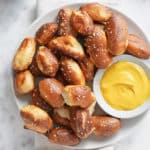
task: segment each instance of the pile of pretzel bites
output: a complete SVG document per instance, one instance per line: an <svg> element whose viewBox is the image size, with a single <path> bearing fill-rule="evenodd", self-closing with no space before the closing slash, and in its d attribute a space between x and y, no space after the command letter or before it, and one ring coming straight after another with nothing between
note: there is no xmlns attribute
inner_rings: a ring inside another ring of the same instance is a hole
<svg viewBox="0 0 150 150"><path fill-rule="evenodd" d="M95 106L96 102L95 97L91 89L87 84L88 82L93 80L94 75L97 69L102 69L107 68L111 63L114 56L126 53L142 58L149 58L150 54L150 50L148 46L139 36L128 33L128 26L124 18L118 14L113 12L109 8L97 3L90 3L82 6L77 10L66 8L60 9L57 18L57 22L49 22L42 25L35 34L35 38L28 37L23 40L13 60L14 78L15 90L18 95L32 94L32 102L21 109L21 115L24 121L24 127L47 136L51 142L64 145L75 145L79 143L81 139L86 139L89 135L94 134L97 136L113 136L121 127L120 119L109 116L98 116L94 115ZM40 77L37 87L34 80Z"/></svg>

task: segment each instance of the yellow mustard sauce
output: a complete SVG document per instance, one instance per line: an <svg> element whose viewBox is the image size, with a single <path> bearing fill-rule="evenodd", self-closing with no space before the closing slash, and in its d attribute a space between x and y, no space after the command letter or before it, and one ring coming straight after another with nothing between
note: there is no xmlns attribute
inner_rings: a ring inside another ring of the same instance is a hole
<svg viewBox="0 0 150 150"><path fill-rule="evenodd" d="M131 62L123 61L117 61L119 62L115 63L108 68L103 75L101 80L100 83L100 87L104 98L109 105L114 108L120 110L131 110L136 108L142 104L147 100L150 98L150 79L146 73L143 69L143 68L136 64Z"/></svg>

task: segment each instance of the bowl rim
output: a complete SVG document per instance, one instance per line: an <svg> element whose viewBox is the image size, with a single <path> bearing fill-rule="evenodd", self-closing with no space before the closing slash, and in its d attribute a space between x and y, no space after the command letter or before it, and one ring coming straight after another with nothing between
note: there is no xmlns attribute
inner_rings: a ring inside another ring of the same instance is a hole
<svg viewBox="0 0 150 150"><path fill-rule="evenodd" d="M96 73L95 77L94 78L93 85L93 89L98 105L108 114L115 117L123 119L128 119L139 116L140 115L150 108L150 99L149 99L135 109L131 110L118 110L114 108L111 107L107 102L102 95L101 89L98 83L96 82L100 82L101 79L104 73L107 69L107 68L105 69L99 69ZM124 54L123 55L117 56L114 58L112 64L110 66L119 61L123 61L132 62L140 66L147 72L149 72L148 74L150 75L150 64L145 60L138 58L135 57L130 55Z"/></svg>

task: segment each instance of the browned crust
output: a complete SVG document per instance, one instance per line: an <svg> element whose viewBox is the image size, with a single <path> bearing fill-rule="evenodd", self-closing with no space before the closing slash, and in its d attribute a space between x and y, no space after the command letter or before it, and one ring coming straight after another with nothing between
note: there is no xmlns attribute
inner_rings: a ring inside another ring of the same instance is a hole
<svg viewBox="0 0 150 150"><path fill-rule="evenodd" d="M32 62L32 60L34 56L36 49L36 43L34 39L32 38L25 38L22 42L15 55L13 61L13 69L18 71L22 71L28 68L29 66Z"/></svg>
<svg viewBox="0 0 150 150"><path fill-rule="evenodd" d="M85 85L85 78L83 73L80 67L77 62L70 58L64 57L62 57L60 63L60 69L64 79L70 84L79 85Z"/></svg>
<svg viewBox="0 0 150 150"><path fill-rule="evenodd" d="M95 21L101 22L106 21L110 18L112 14L109 8L105 6L98 3L87 3L89 4L82 5L80 8L80 10L85 11L88 13L91 18Z"/></svg>
<svg viewBox="0 0 150 150"><path fill-rule="evenodd" d="M80 34L84 36L88 35L92 33L94 28L93 20L91 18L88 14L87 12L83 11L73 11L71 19L71 23L74 29Z"/></svg>
<svg viewBox="0 0 150 150"><path fill-rule="evenodd" d="M63 106L64 105L64 101L62 95L61 95L64 89L64 86L57 80L53 78L48 78L41 80L39 83L39 89L41 97L50 105L55 108L59 108Z"/></svg>
<svg viewBox="0 0 150 150"><path fill-rule="evenodd" d="M71 35L75 37L77 36L77 32L72 28L71 23L71 17L73 10L66 8L64 8L60 10L58 14L58 18L57 16L59 26L58 30L58 34L61 36L67 35Z"/></svg>
<svg viewBox="0 0 150 150"><path fill-rule="evenodd" d="M37 88L35 88L32 93L32 104L42 109L47 112L47 113L52 114L53 109L52 108L40 95L39 89Z"/></svg>
<svg viewBox="0 0 150 150"><path fill-rule="evenodd" d="M26 94L31 92L34 88L34 78L30 71L28 70L21 72L16 74L14 81L15 85L15 89L18 94Z"/></svg>
<svg viewBox="0 0 150 150"><path fill-rule="evenodd" d="M34 57L30 66L29 67L30 72L35 76L43 76L43 74L39 69L36 61L36 57Z"/></svg>
<svg viewBox="0 0 150 150"><path fill-rule="evenodd" d="M79 64L83 73L85 77L86 81L90 81L93 80L94 76L95 67L91 60L89 59L91 58L86 57L84 58L83 59L79 61Z"/></svg>
<svg viewBox="0 0 150 150"><path fill-rule="evenodd" d="M48 134L48 138L50 142L58 144L66 145L71 146L76 145L80 143L80 139L74 134L72 130L66 128L62 128L58 127L60 128L55 128Z"/></svg>
<svg viewBox="0 0 150 150"><path fill-rule="evenodd" d="M128 39L128 44L127 51L128 53L140 58L145 58L145 59L150 57L150 46L141 38L137 35L131 34L129 34Z"/></svg>
<svg viewBox="0 0 150 150"><path fill-rule="evenodd" d="M52 129L53 127L53 122L46 112L43 110L33 105L26 105L28 106L24 106L21 110L20 112L25 124L25 128L28 129L41 133L46 133L47 131ZM42 115L39 115L39 113L41 114L42 112Z"/></svg>
<svg viewBox="0 0 150 150"><path fill-rule="evenodd" d="M64 36L58 37L54 39L49 42L49 47L62 53L65 55L69 56L75 59L81 59L85 57L84 51L82 46L77 40L77 39L72 36L68 35Z"/></svg>
<svg viewBox="0 0 150 150"><path fill-rule="evenodd" d="M92 116L92 121L94 129L94 134L98 136L111 136L117 133L121 127L121 123L119 119L111 117L105 116Z"/></svg>
<svg viewBox="0 0 150 150"><path fill-rule="evenodd" d="M44 24L40 27L36 33L35 38L37 42L41 45L45 45L53 38L56 33L58 29L58 25L55 23L46 23Z"/></svg>
<svg viewBox="0 0 150 150"><path fill-rule="evenodd" d="M92 34L86 37L85 42L86 47L92 61L96 66L98 68L105 68L109 66L112 61L112 58L108 52L107 47L107 41L106 36L104 30L100 27L102 26L96 25L95 26L94 30Z"/></svg>
<svg viewBox="0 0 150 150"><path fill-rule="evenodd" d="M38 51L36 55L36 60L38 67L42 73L48 76L53 77L55 76L58 70L59 66L57 57L47 48L43 46L40 46Z"/></svg>
<svg viewBox="0 0 150 150"><path fill-rule="evenodd" d="M82 108L86 108L90 106L95 100L94 94L93 93L89 87L88 86L78 85L68 85L70 86L66 86L64 89L63 96L66 104L70 106L78 106Z"/></svg>
<svg viewBox="0 0 150 150"><path fill-rule="evenodd" d="M121 15L117 14L113 14L107 22L106 27L105 25L106 34L107 32L108 48L109 52L113 55L119 55L124 53L127 47L128 43L128 26L125 20Z"/></svg>
<svg viewBox="0 0 150 150"><path fill-rule="evenodd" d="M52 116L54 122L60 125L66 126L66 127L70 128L70 123L69 119L61 117L58 113L54 112Z"/></svg>
<svg viewBox="0 0 150 150"><path fill-rule="evenodd" d="M92 133L93 129L92 125L92 121L89 113L88 110L83 109L75 107L71 107L70 112L70 119L71 117L70 123L73 130L79 138L84 139L85 139Z"/></svg>

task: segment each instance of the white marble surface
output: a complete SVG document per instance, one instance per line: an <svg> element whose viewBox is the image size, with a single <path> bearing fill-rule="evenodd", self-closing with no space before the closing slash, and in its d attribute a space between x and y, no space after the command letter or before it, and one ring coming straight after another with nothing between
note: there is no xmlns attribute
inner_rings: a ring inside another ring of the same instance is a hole
<svg viewBox="0 0 150 150"><path fill-rule="evenodd" d="M26 28L35 18L36 10L36 0L0 0L0 65L1 63L0 72L0 103L1 101L0 110L0 150L33 150L34 142L33 138L33 134L29 131L23 129L21 124L18 110L16 105L13 99L10 85L10 81L11 71L10 73L11 65L12 55L15 50L16 44L20 35ZM150 40L150 21L149 17L150 11L150 0L110 0L103 0L101 1L109 5L113 5L120 10L126 14L130 15L131 18L142 27L146 34ZM116 144L116 150L148 150L150 146L150 141L149 143L150 135L150 112L146 114L145 119L142 124L138 131L134 132L130 137ZM63 5L71 2L68 0L50 0L52 4L56 7ZM81 0L86 2L88 0Z"/></svg>

